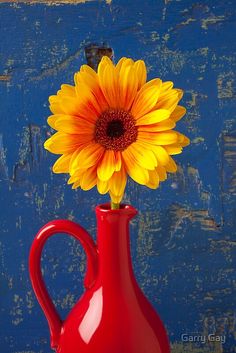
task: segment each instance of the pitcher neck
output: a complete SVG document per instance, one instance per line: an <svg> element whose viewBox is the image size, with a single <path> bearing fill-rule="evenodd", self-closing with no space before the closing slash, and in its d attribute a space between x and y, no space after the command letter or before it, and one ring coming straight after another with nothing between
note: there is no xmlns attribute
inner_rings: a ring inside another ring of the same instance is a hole
<svg viewBox="0 0 236 353"><path fill-rule="evenodd" d="M99 256L99 271L101 279L104 283L112 283L116 282L116 285L121 285L128 282L133 275L130 250L129 229L129 222L137 213L136 209L128 205L122 205L120 209L116 210L110 210L110 204L105 204L96 207L97 225L98 232L97 237Z"/></svg>

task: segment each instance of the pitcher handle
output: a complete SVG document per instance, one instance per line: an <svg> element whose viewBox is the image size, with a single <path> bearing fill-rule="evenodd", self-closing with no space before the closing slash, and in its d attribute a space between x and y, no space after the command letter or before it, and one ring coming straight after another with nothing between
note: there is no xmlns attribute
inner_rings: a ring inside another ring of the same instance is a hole
<svg viewBox="0 0 236 353"><path fill-rule="evenodd" d="M43 248L48 238L57 233L65 233L80 241L87 255L87 272L84 281L85 288L88 289L92 287L96 279L98 267L98 253L97 248L93 240L86 230L79 225L69 220L55 220L46 224L40 229L35 238L31 247L29 259L29 268L30 276L33 288L38 301L47 319L50 331L51 345L52 349L56 349L59 343L60 334L62 325L62 321L49 295L43 280L41 269L41 256Z"/></svg>

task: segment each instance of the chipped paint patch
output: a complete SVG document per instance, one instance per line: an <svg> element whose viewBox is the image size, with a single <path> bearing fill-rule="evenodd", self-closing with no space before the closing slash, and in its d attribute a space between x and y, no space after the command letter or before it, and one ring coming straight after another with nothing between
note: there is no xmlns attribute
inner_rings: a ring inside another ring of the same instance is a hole
<svg viewBox="0 0 236 353"><path fill-rule="evenodd" d="M218 23L220 23L224 21L225 20L225 16L223 15L218 16L212 15L209 17L201 20L201 27L206 30L207 30L209 26L214 25Z"/></svg>
<svg viewBox="0 0 236 353"><path fill-rule="evenodd" d="M75 304L77 299L76 296L68 293L64 296L64 298L58 300L58 306L59 306L63 309L71 309L74 305Z"/></svg>
<svg viewBox="0 0 236 353"><path fill-rule="evenodd" d="M199 144L204 142L205 141L204 137L199 136L191 140L191 143L195 144Z"/></svg>
<svg viewBox="0 0 236 353"><path fill-rule="evenodd" d="M216 223L214 219L210 214L209 210L200 209L194 210L178 205L173 205L171 208L170 212L172 220L171 232L170 233L171 239L177 231L178 230L182 228L183 223L185 220L189 220L191 224L200 224L200 226L202 230L215 232L220 230L220 225Z"/></svg>
<svg viewBox="0 0 236 353"><path fill-rule="evenodd" d="M224 132L222 136L223 140L223 157L224 161L223 165L224 171L223 179L224 191L233 195L236 195L236 136L235 134L229 135L231 134L224 134Z"/></svg>
<svg viewBox="0 0 236 353"><path fill-rule="evenodd" d="M160 223L160 219L158 213L159 212L145 212L144 214L140 214L139 219L138 237L137 240L138 244L137 248L137 252L139 256L149 256L154 254L153 243L156 233L159 233L161 229Z"/></svg>
<svg viewBox="0 0 236 353"><path fill-rule="evenodd" d="M18 326L23 320L23 309L24 305L23 300L19 295L15 294L13 300L13 305L11 311L10 309L11 318L12 316L12 321L13 325Z"/></svg>
<svg viewBox="0 0 236 353"><path fill-rule="evenodd" d="M3 141L3 134L0 134L0 179L3 180L8 180L8 168L6 158L6 148L4 148Z"/></svg>
<svg viewBox="0 0 236 353"><path fill-rule="evenodd" d="M32 290L28 290L30 291L27 291L26 296L25 303L26 301L26 306L30 315L32 312L33 307L34 309L35 303L35 299L34 294Z"/></svg>
<svg viewBox="0 0 236 353"><path fill-rule="evenodd" d="M70 63L75 60L78 59L83 52L83 49L79 48L81 49L78 50L72 55L68 57L64 60L50 68L42 70L40 74L35 76L30 77L29 81L38 81L44 79L45 77L49 77L58 74L61 70L65 70ZM83 44L82 42L81 47Z"/></svg>
<svg viewBox="0 0 236 353"><path fill-rule="evenodd" d="M197 92L193 90L186 90L185 93L186 101L187 105L188 119L186 119L186 123L191 131L195 133L195 134L199 133L197 126L197 121L201 119L201 116L199 110L200 103L208 98L208 96L207 95L200 92Z"/></svg>
<svg viewBox="0 0 236 353"><path fill-rule="evenodd" d="M218 347L217 348L218 344L215 344L211 347L205 346L197 347L195 343L195 346L194 343L175 343L171 346L172 348L171 352L174 353L222 353L222 349Z"/></svg>
<svg viewBox="0 0 236 353"><path fill-rule="evenodd" d="M6 82L10 81L11 77L11 75L0 75L0 81L8 81Z"/></svg>
<svg viewBox="0 0 236 353"><path fill-rule="evenodd" d="M218 97L220 99L224 99L233 98L235 94L234 89L234 73L232 72L224 72L220 73L217 79L217 83Z"/></svg>

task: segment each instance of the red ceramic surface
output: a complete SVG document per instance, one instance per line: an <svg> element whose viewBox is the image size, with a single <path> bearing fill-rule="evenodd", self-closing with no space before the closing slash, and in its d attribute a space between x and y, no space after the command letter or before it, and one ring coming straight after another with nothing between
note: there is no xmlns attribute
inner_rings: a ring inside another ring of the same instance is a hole
<svg viewBox="0 0 236 353"><path fill-rule="evenodd" d="M87 232L80 226L68 220L55 220L45 225L38 233L32 245L29 264L31 279L35 293L48 321L51 337L51 347L55 349L57 353L170 353L169 344L165 329L160 319L138 286L133 273L131 261L129 239L129 222L138 212L131 206L124 205L118 210L110 210L110 205L106 204L96 207L98 230L98 244L97 248ZM66 233L78 239L82 244L87 255L87 273L85 279L85 292L69 314L66 320L62 322L48 294L43 281L40 266L41 253L46 240L55 233Z"/></svg>

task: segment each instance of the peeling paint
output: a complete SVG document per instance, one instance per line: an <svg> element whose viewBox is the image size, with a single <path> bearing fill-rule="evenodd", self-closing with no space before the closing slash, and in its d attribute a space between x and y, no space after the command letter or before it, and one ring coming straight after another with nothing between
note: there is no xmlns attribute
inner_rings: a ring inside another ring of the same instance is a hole
<svg viewBox="0 0 236 353"><path fill-rule="evenodd" d="M221 99L227 99L235 97L234 86L234 73L232 72L223 72L218 76L217 80L218 98Z"/></svg>
<svg viewBox="0 0 236 353"><path fill-rule="evenodd" d="M14 296L12 309L11 309L10 313L12 318L12 321L13 325L18 326L23 320L23 300L19 295L15 294Z"/></svg>
<svg viewBox="0 0 236 353"><path fill-rule="evenodd" d="M179 206L173 206L171 212L176 220L172 229L172 236L173 236L176 230L180 227L182 222L187 219L192 223L190 224L199 223L202 230L210 231L214 232L220 230L220 225L216 223L213 217L209 214L209 210L190 210L186 208Z"/></svg>
<svg viewBox="0 0 236 353"><path fill-rule="evenodd" d="M172 345L173 353L221 353L223 352L221 348L219 347L210 347L210 348L206 346L207 347L197 347L196 344L192 343L176 343Z"/></svg>
<svg viewBox="0 0 236 353"><path fill-rule="evenodd" d="M201 22L201 27L206 30L207 30L209 26L214 25L218 23L220 23L224 21L225 21L225 16L223 15L218 16L212 15L210 17L202 19Z"/></svg>
<svg viewBox="0 0 236 353"><path fill-rule="evenodd" d="M58 74L61 70L65 70L70 63L76 59L78 59L83 51L83 49L78 49L74 54L68 57L59 63L48 69L43 69L39 75L33 76L30 77L29 81L38 81L42 80L46 77L49 77Z"/></svg>
<svg viewBox="0 0 236 353"><path fill-rule="evenodd" d="M10 75L0 75L0 81L10 81L11 77Z"/></svg>
<svg viewBox="0 0 236 353"><path fill-rule="evenodd" d="M224 165L223 163L224 172L223 179L224 191L233 195L236 195L236 134L232 134L224 133L222 134L223 144L223 151Z"/></svg>
<svg viewBox="0 0 236 353"><path fill-rule="evenodd" d="M192 141L191 139L191 143L195 144L199 144L204 142L205 141L204 137L198 136L199 137L195 137Z"/></svg>
<svg viewBox="0 0 236 353"><path fill-rule="evenodd" d="M0 180L8 180L8 169L6 157L6 148L4 148L3 139L3 134L0 134Z"/></svg>

